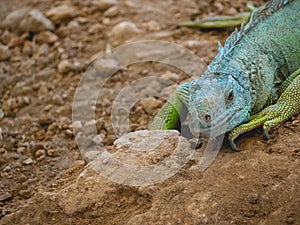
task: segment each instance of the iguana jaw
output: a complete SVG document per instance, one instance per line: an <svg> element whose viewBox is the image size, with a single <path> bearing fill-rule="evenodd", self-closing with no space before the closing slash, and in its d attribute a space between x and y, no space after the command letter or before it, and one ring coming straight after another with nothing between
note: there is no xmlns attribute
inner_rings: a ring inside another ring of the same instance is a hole
<svg viewBox="0 0 300 225"><path fill-rule="evenodd" d="M193 120L189 123L189 127L191 132L193 136L198 137L199 137L200 134L216 136L223 134L231 130L238 125L245 122L249 120L250 114L250 108L251 107L247 106L246 107L237 109L233 112L232 112L226 117L219 120L217 119L211 123L211 126L205 126L200 122L198 118L193 118Z"/></svg>

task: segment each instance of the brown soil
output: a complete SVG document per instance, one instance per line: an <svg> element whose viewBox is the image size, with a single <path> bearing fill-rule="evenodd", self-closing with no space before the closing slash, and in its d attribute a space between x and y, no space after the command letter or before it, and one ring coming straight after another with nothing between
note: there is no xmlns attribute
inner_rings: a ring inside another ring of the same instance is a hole
<svg viewBox="0 0 300 225"><path fill-rule="evenodd" d="M72 104L75 90L82 75L95 54L103 53L109 48L126 42L121 37L113 39L109 33L117 23L124 21L132 21L141 32L130 37L128 41L145 40L163 40L176 43L191 48L207 65L217 53L217 40L223 42L230 33L231 29L204 31L195 29L177 28L176 24L196 17L200 18L211 15L228 15L246 11L246 3L251 3L257 6L264 4L263 0L257 1L236 0L182 1L171 0L161 1L129 0L120 2L115 7L115 12L103 12L93 4L91 0L82 1L52 0L44 1L34 0L13 1L1 0L1 19L10 12L22 6L30 6L45 12L57 5L69 3L77 9L77 16L55 28L53 32L59 37L53 44L34 43L29 34L27 41L10 45L11 58L5 61L0 61L0 106L6 115L0 121L3 138L0 147L0 224L206 224L300 224L300 116L296 116L271 132L271 141L265 142L259 129L238 139L238 144L242 151L238 153L232 152L226 142L213 164L204 173L193 168L197 164L192 160L174 176L159 184L138 188L113 183L96 174L88 168L78 149L72 133ZM172 72L178 75L173 78L179 84L188 77L176 69L156 63L139 63L116 73L106 84L107 92L97 103L96 113L100 120L98 129L105 145L110 147L116 138L110 123L111 103L116 93L130 82L147 75L161 75ZM144 129L163 102L157 99L158 104L154 110L149 110L140 102L135 105L131 112L131 131ZM57 71L58 65L63 59L76 60L80 66L76 69L63 74ZM23 35L14 31L0 31L0 42L7 45L13 39L17 40ZM190 46L186 40L196 40L195 45ZM24 46L31 46L31 52Z"/></svg>

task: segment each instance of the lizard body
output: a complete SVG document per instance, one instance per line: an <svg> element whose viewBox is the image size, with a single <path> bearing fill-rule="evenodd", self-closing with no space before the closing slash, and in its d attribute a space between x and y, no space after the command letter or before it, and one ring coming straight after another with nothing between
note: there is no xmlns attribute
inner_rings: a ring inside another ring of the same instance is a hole
<svg viewBox="0 0 300 225"><path fill-rule="evenodd" d="M233 149L238 150L233 141L237 136L258 126L263 125L267 137L267 130L291 116L300 112L300 107L288 101L285 107L275 107L288 99L298 99L296 94L300 94L299 82L293 81L299 79L300 59L300 0L274 0L261 7L253 13L249 21L238 33L236 29L226 41L223 48L219 43L219 53L210 64L205 72L199 79L180 85L168 101L159 112L150 126L150 129L175 129L181 117L181 112L187 109L191 119L189 125L191 133L195 136L201 134L209 134L212 130L217 131L220 125L226 127L221 132L231 131L229 136ZM282 114L286 115L276 119L276 123L267 123L275 117L265 116ZM263 115L258 113L264 111Z"/></svg>

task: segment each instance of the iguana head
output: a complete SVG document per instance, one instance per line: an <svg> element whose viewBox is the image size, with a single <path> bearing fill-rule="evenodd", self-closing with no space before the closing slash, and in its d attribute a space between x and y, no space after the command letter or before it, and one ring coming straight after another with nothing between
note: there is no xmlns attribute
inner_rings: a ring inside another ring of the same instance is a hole
<svg viewBox="0 0 300 225"><path fill-rule="evenodd" d="M195 136L199 136L199 134L210 134L219 135L228 131L229 131L238 125L248 120L250 115L250 110L249 93L242 87L239 84L232 76L220 76L216 78L212 78L208 76L203 76L205 77L196 81L192 81L190 85L190 97L188 106L191 118L189 125L191 133Z"/></svg>

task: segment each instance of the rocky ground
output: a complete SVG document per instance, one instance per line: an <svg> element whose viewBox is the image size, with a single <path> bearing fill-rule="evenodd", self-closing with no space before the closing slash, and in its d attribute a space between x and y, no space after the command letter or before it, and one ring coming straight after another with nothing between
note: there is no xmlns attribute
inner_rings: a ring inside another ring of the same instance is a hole
<svg viewBox="0 0 300 225"><path fill-rule="evenodd" d="M208 64L217 53L217 40L224 41L232 29L200 31L196 29L178 28L177 24L183 21L215 15L232 15L246 10L246 2L256 6L263 5L264 1L229 0L189 1L102 0L47 1L37 0L2 0L0 10L1 29L0 38L0 224L207 224L300 224L300 134L300 117L296 116L271 132L271 141L263 141L260 130L245 135L237 141L242 151L238 153L232 152L225 142L213 164L203 173L197 167L202 149L198 150L179 172L162 182L142 187L136 187L112 182L96 173L80 152L74 139L74 129L91 125L72 122L72 105L76 88L84 72L96 57L122 44L140 40L163 40L182 45L198 54L204 65ZM119 147L110 119L112 103L119 91L131 82L141 78L154 75L168 79L178 84L189 78L182 71L163 64L147 62L129 66L119 71L105 83L105 90L96 105L97 129L100 135L99 141L118 157L137 164L151 164L166 158L179 140L184 141L187 150L190 144L175 133L162 134L163 145L159 145L155 154L149 158L142 158L138 155L126 159L126 148ZM148 97L135 104L130 113L130 131L147 129L148 124L164 102L160 99ZM156 142L157 136L147 133L140 136ZM163 90L167 97L174 85ZM138 137L133 142L142 148L147 146L140 146Z"/></svg>

